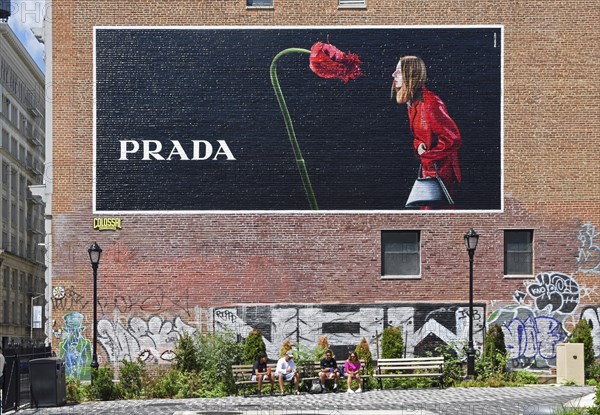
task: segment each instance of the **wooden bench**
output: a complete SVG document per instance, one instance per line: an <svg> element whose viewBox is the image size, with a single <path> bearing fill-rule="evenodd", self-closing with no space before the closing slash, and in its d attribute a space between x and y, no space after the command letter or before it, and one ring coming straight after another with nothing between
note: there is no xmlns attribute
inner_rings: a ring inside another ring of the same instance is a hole
<svg viewBox="0 0 600 415"><path fill-rule="evenodd" d="M320 379L319 374L321 370L320 361L313 362L309 362L304 364L302 368L301 375L301 382L310 382ZM360 377L363 384L363 389L366 389L368 385L368 379L370 376L367 371L365 365L364 360L360 360L361 366L361 373ZM336 361L338 368L343 367L346 361ZM346 379L345 373L340 372L340 380ZM310 386L306 383L304 385L306 390L310 390Z"/></svg>
<svg viewBox="0 0 600 415"><path fill-rule="evenodd" d="M243 391L246 397L245 387L249 385L258 385L258 380L252 380L253 372L253 365L232 365L232 371L236 389L236 395L241 387ZM274 374L276 367L276 363L271 363L266 366L271 369ZM263 381L263 385L270 385L270 381ZM277 378L275 381L276 388L278 388Z"/></svg>
<svg viewBox="0 0 600 415"><path fill-rule="evenodd" d="M383 389L382 379L389 378L429 377L438 378L440 388L443 388L443 379L444 357L417 357L415 358L379 359L376 364L375 373L373 377L377 379L380 389Z"/></svg>

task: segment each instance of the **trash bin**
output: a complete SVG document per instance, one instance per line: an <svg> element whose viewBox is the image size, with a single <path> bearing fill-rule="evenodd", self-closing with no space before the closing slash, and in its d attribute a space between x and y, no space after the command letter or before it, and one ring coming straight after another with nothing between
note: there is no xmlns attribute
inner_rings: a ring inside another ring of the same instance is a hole
<svg viewBox="0 0 600 415"><path fill-rule="evenodd" d="M45 358L33 359L29 361L30 388L31 392L31 405L37 407L50 407L64 405L66 402L66 379L64 362L61 359L53 357L54 358Z"/></svg>
<svg viewBox="0 0 600 415"><path fill-rule="evenodd" d="M573 382L577 385L585 385L584 362L584 348L583 343L561 343L556 345L556 357L557 383Z"/></svg>

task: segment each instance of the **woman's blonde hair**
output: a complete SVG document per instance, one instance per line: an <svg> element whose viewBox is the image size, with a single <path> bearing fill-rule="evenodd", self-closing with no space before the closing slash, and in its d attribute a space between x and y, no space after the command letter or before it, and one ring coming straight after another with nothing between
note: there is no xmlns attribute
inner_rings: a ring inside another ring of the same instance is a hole
<svg viewBox="0 0 600 415"><path fill-rule="evenodd" d="M399 88L395 86L395 79L392 84L392 98L394 93L396 93L396 99L398 103L405 103L405 102L420 98L421 87L425 84L427 77L425 62L420 58L416 56L405 56L400 59L400 70L402 77L402 86Z"/></svg>

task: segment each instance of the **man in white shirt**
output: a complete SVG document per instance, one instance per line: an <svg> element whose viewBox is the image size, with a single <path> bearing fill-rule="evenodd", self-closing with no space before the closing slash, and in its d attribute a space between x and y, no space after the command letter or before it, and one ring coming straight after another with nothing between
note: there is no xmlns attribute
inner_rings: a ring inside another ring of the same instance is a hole
<svg viewBox="0 0 600 415"><path fill-rule="evenodd" d="M300 377L293 361L293 354L290 349L283 357L278 360L275 375L279 382L281 396L285 394L284 385L284 381L289 381L294 383L295 391L296 394L300 394L299 389Z"/></svg>

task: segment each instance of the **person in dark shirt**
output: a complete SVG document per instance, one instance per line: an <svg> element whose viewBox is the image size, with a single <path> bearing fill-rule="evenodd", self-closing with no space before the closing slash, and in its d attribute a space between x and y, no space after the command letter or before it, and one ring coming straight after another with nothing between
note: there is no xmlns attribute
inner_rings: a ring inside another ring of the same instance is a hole
<svg viewBox="0 0 600 415"><path fill-rule="evenodd" d="M263 381L270 381L271 387L270 393L273 394L274 392L274 376L271 370L267 365L268 358L266 354L260 354L257 358L253 366L252 375L252 380L258 382L258 396L262 395L261 394L261 389Z"/></svg>
<svg viewBox="0 0 600 415"><path fill-rule="evenodd" d="M333 389L336 393L338 389L338 383L340 378L340 374L338 370L337 363L333 356L332 350L326 350L325 357L320 360L320 366L321 370L319 374L320 381L321 385L321 391L324 391L325 380L334 380L334 385Z"/></svg>

